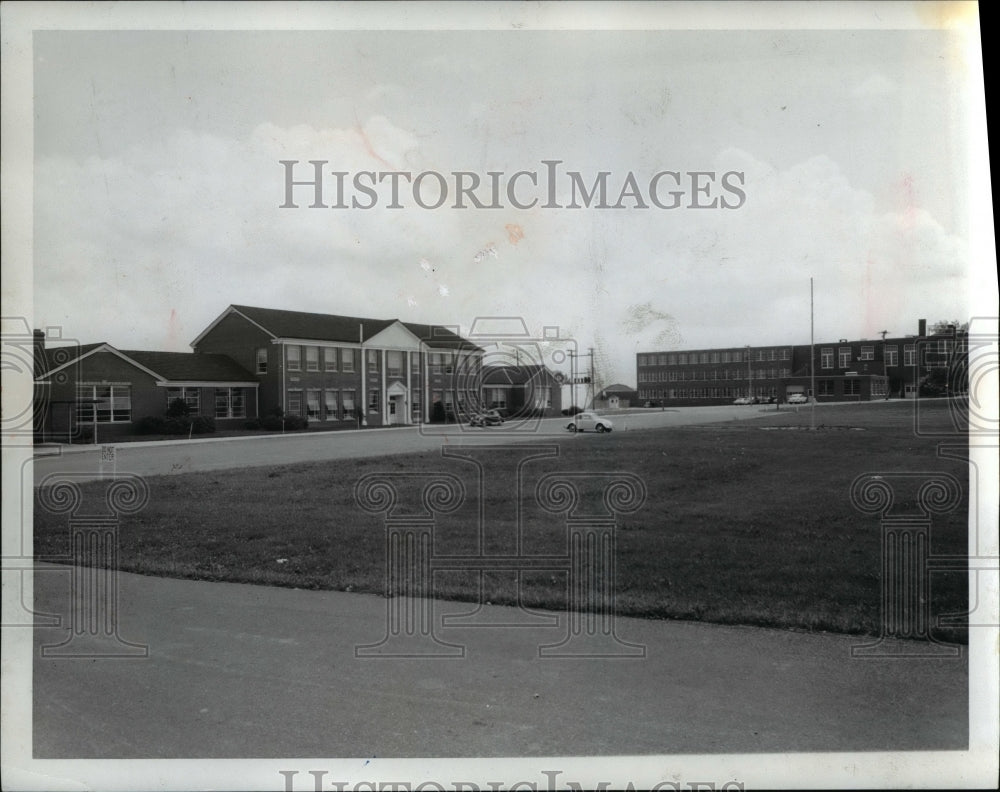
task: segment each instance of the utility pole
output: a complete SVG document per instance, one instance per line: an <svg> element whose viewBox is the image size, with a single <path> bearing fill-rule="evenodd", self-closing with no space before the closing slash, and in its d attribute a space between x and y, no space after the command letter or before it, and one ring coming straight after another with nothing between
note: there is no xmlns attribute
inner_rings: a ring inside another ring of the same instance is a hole
<svg viewBox="0 0 1000 792"><path fill-rule="evenodd" d="M577 382L580 378L579 371L579 365L575 362L577 358L586 357L590 359L589 369L589 376L584 378L589 381L584 383L586 385L593 385L593 348L589 348L588 354L584 355L571 351L567 353L571 361L572 408L581 406L576 404L576 388ZM586 398L587 389L585 388L585 402Z"/></svg>
<svg viewBox="0 0 1000 792"><path fill-rule="evenodd" d="M814 308L813 285L813 279L811 276L810 281L810 383L811 430L815 430L815 403L816 399L815 388L815 362L814 339Z"/></svg>

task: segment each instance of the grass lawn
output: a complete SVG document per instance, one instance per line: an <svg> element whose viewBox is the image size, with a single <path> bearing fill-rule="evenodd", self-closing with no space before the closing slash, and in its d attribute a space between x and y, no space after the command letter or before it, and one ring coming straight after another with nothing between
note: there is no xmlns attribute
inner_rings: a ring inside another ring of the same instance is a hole
<svg viewBox="0 0 1000 792"><path fill-rule="evenodd" d="M560 456L526 463L521 501L525 553L566 554L566 530L562 518L543 512L533 497L538 477L556 471L632 472L644 480L649 496L640 511L618 518L616 610L621 614L869 634L880 632L881 531L878 518L857 512L849 497L852 480L864 473L949 472L966 486L968 463L937 457L937 441L913 433L913 404L817 406L817 429L809 432L810 408L782 411L757 420L694 427L580 436L557 440ZM479 515L477 467L437 452L151 478L149 506L121 522L120 569L144 574L380 593L385 592L385 532L381 517L362 511L354 500L354 485L366 473L388 471L445 471L462 478L468 494L465 506L437 519L435 553L475 553ZM520 452L513 445L497 452L498 465L487 469L488 552L496 552L516 529L514 460ZM931 533L932 554L966 554L968 495L964 490L962 505L952 513L934 518ZM524 573L521 596L524 603L558 610L566 606L567 574L559 572ZM931 576L931 617L967 610L967 574L942 571ZM69 542L66 519L35 508L35 555L45 560L67 555ZM436 574L434 596L468 600L478 599L478 576L458 571ZM512 604L518 594L510 574L485 574L485 600ZM947 403L943 400L920 409L923 426L948 425ZM99 512L106 484L84 484L84 494ZM915 494L899 489L895 510L915 514ZM934 631L943 640L966 641L964 630Z"/></svg>

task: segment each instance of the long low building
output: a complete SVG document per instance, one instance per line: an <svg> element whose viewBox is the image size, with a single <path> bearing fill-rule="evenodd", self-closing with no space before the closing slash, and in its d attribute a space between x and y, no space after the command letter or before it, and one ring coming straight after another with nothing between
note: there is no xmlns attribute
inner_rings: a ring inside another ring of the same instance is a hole
<svg viewBox="0 0 1000 792"><path fill-rule="evenodd" d="M925 319L919 321L917 335L873 340L840 340L806 345L735 346L722 348L642 352L637 354L636 364L639 401L671 405L727 403L740 397L785 401L795 392L813 396L819 401L869 400L893 397L912 398L918 394L920 383L933 369L954 369L954 363L967 353L967 337L957 327L927 335ZM815 393L810 393L815 379Z"/></svg>

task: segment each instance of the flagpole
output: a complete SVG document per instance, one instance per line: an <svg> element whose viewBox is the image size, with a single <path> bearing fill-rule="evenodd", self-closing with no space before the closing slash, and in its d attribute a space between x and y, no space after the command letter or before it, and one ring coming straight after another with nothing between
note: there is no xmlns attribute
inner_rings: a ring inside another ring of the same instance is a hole
<svg viewBox="0 0 1000 792"><path fill-rule="evenodd" d="M811 421L811 429L815 430L815 402L816 398L815 381L815 363L814 340L814 304L813 279L811 276L810 281L810 361Z"/></svg>

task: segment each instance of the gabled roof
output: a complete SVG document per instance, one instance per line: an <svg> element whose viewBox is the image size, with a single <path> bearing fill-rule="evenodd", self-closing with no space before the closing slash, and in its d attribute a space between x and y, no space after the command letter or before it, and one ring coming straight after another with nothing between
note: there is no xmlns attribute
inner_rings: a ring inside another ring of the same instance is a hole
<svg viewBox="0 0 1000 792"><path fill-rule="evenodd" d="M500 365L484 366L482 372L482 380L485 385L524 385L531 381L544 383L556 382L555 376L542 364L526 364L518 366Z"/></svg>
<svg viewBox="0 0 1000 792"><path fill-rule="evenodd" d="M39 378L45 377L56 369L61 368L67 364L81 358L102 347L108 346L105 341L90 344L54 347L47 347L41 350L41 370L35 375Z"/></svg>
<svg viewBox="0 0 1000 792"><path fill-rule="evenodd" d="M631 393L636 392L636 389L626 385L618 383L603 388L601 392L605 392L618 393L627 392Z"/></svg>
<svg viewBox="0 0 1000 792"><path fill-rule="evenodd" d="M233 304L191 343L195 347L207 333L226 316L236 312L274 338L288 338L349 343L367 341L400 320L397 319L378 319L267 308ZM398 322L428 346L439 348L460 348L476 351L480 348L443 326Z"/></svg>
<svg viewBox="0 0 1000 792"><path fill-rule="evenodd" d="M196 382L256 384L255 376L224 354L185 353L130 350L119 350L104 341L85 345L47 348L43 352L46 370L36 378L41 380L58 371L73 365L98 352L108 352L162 382Z"/></svg>
<svg viewBox="0 0 1000 792"><path fill-rule="evenodd" d="M129 350L122 350L122 354L158 374L161 380L179 382L254 382L256 377L226 355L213 353L187 353Z"/></svg>

